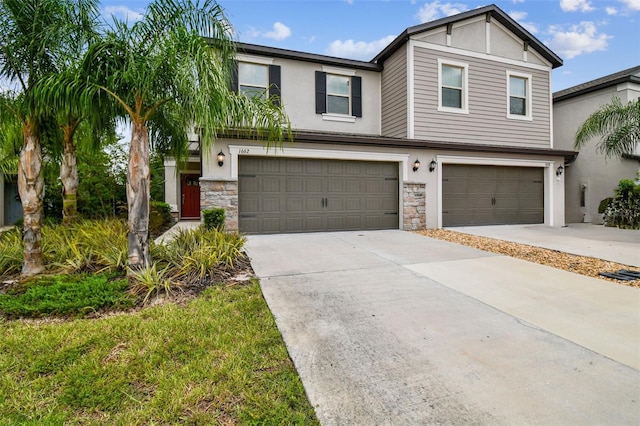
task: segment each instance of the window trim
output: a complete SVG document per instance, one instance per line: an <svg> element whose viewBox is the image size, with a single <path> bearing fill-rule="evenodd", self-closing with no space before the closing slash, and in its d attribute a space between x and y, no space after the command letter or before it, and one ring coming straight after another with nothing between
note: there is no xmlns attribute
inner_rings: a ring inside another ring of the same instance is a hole
<svg viewBox="0 0 640 426"><path fill-rule="evenodd" d="M438 58L438 85L437 89L438 93L438 106L437 110L440 112L446 112L462 114L469 114L468 99L469 98L468 91L468 64L456 61L446 59ZM442 105L442 68L444 65L463 69L462 84L462 97L461 108L448 107Z"/></svg>
<svg viewBox="0 0 640 426"><path fill-rule="evenodd" d="M349 117L353 116L352 111L352 84L351 77L339 74L330 73L326 73L326 100L327 110L326 114L329 114L335 116L342 116ZM337 77L346 78L348 87L348 93L347 95L332 93L329 90L329 82L328 84L329 77L333 77L331 76ZM346 98L348 103L348 113L344 114L343 113L331 112L329 110L329 100L330 96L342 98Z"/></svg>
<svg viewBox="0 0 640 426"><path fill-rule="evenodd" d="M533 121L532 106L532 75L525 73L507 70L506 73L506 118L509 119L529 121ZM525 115L511 114L510 109L510 101L511 97L510 92L510 81L511 77L526 79L526 94L525 103L526 113Z"/></svg>

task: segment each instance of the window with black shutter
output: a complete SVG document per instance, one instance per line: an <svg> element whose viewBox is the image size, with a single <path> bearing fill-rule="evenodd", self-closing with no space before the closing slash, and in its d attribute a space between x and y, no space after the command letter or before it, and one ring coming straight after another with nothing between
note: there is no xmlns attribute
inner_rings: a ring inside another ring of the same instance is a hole
<svg viewBox="0 0 640 426"><path fill-rule="evenodd" d="M348 115L356 117L362 117L362 86L361 77L357 76L349 76L316 71L315 76L316 100L316 114L325 114Z"/></svg>
<svg viewBox="0 0 640 426"><path fill-rule="evenodd" d="M268 65L246 62L236 62L235 67L232 69L230 89L237 93L242 93L250 97L273 97L275 102L279 105L281 94L281 77L280 66L276 65Z"/></svg>

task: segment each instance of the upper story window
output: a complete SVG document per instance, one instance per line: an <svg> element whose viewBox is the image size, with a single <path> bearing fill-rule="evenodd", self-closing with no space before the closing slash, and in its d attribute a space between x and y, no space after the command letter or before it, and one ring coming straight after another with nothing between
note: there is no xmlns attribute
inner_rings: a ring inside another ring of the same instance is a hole
<svg viewBox="0 0 640 426"><path fill-rule="evenodd" d="M439 69L438 76L439 87L438 100L438 111L461 113L468 113L468 66L467 64L439 59L438 64Z"/></svg>
<svg viewBox="0 0 640 426"><path fill-rule="evenodd" d="M507 104L507 118L515 119L532 120L531 105L531 75L525 74L515 73L507 71L507 91L508 95Z"/></svg>
<svg viewBox="0 0 640 426"><path fill-rule="evenodd" d="M329 67L323 67L323 71L316 71L315 75L316 91L316 114L322 114L323 120L350 122L355 122L356 117L362 117L362 81L361 77L355 75L354 71L336 69Z"/></svg>
<svg viewBox="0 0 640 426"><path fill-rule="evenodd" d="M268 65L240 62L238 65L238 84L239 92L248 96L249 97L267 98L269 83L269 69Z"/></svg>
<svg viewBox="0 0 640 426"><path fill-rule="evenodd" d="M238 55L239 59L232 71L230 86L230 90L237 93L242 93L250 97L255 97L263 99L269 98L275 104L280 104L281 90L281 71L280 66L272 64L272 60L261 58L255 58L251 57L246 59L242 55Z"/></svg>
<svg viewBox="0 0 640 426"><path fill-rule="evenodd" d="M327 113L350 115L350 78L345 76L327 74L326 78L327 94Z"/></svg>

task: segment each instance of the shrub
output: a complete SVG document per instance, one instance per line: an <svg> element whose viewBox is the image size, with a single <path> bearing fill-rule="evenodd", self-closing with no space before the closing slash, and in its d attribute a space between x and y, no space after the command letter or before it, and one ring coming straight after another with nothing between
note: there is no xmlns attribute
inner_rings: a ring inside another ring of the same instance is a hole
<svg viewBox="0 0 640 426"><path fill-rule="evenodd" d="M612 197L608 197L600 201L598 208L598 212L599 214L603 214L604 213L606 209L612 201L613 199Z"/></svg>
<svg viewBox="0 0 640 426"><path fill-rule="evenodd" d="M6 294L0 294L0 312L9 317L41 317L46 315L69 316L82 316L103 309L123 309L133 306L133 299L126 291L129 282L123 278L117 279L112 275L104 274L90 275L83 274L79 275L60 275L37 278Z"/></svg>
<svg viewBox="0 0 640 426"><path fill-rule="evenodd" d="M166 229L170 226L172 222L171 209L170 205L166 203L157 201L150 201L150 208L149 231L155 235L161 232Z"/></svg>
<svg viewBox="0 0 640 426"><path fill-rule="evenodd" d="M624 179L619 182L612 200L604 211L603 219L606 226L616 226L622 228L640 229L640 184L635 184L632 180Z"/></svg>
<svg viewBox="0 0 640 426"><path fill-rule="evenodd" d="M214 229L220 230L224 229L225 219L225 210L221 208L214 208L210 209L204 210L203 209L204 225L207 230Z"/></svg>

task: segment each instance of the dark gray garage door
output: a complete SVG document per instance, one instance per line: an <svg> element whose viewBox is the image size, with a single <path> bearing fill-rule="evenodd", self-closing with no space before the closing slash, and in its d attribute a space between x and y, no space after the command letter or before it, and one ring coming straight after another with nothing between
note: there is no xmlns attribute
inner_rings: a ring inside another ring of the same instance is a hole
<svg viewBox="0 0 640 426"><path fill-rule="evenodd" d="M544 179L543 168L464 165L444 165L442 181L442 210L443 226L463 226L505 224L531 224L544 222Z"/></svg>
<svg viewBox="0 0 640 426"><path fill-rule="evenodd" d="M239 157L239 230L246 233L275 233L353 230L396 229L399 225L398 210L398 163L309 159L251 157Z"/></svg>

